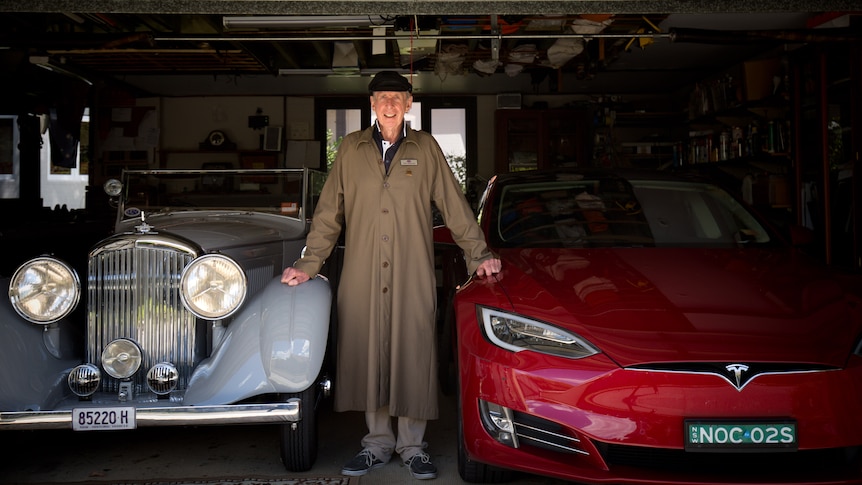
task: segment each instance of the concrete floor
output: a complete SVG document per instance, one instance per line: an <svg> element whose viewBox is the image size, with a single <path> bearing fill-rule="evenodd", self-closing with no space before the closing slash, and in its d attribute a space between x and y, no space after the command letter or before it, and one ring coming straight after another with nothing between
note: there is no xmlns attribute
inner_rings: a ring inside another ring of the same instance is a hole
<svg viewBox="0 0 862 485"><path fill-rule="evenodd" d="M130 432L94 432L52 431L5 432L2 436L5 450L0 465L0 484L70 484L169 483L173 485L219 483L219 479L255 478L263 480L308 477L338 477L342 466L360 450L359 442L365 431L364 418L359 412L333 413L327 407L320 412L320 445L316 465L307 473L287 473L280 461L278 439L274 429L264 426L202 427L194 428L143 428ZM428 450L438 469L438 479L427 481L414 480L397 456L386 466L374 470L350 484L464 484L457 473L457 456L455 406L454 398L441 397L441 419L430 422L426 435ZM525 475L510 483L517 485L561 485L567 482L547 478Z"/></svg>

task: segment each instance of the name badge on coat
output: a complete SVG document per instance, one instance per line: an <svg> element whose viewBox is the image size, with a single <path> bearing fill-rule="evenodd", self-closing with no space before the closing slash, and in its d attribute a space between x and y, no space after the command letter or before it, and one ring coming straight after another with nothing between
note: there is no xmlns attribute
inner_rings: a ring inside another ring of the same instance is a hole
<svg viewBox="0 0 862 485"><path fill-rule="evenodd" d="M399 163L403 166L417 166L418 164L418 160L414 159L402 159Z"/></svg>

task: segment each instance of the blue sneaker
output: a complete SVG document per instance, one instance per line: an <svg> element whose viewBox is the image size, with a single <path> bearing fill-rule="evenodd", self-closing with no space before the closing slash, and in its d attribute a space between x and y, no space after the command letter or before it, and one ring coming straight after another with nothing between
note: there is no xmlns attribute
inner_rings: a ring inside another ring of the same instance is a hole
<svg viewBox="0 0 862 485"><path fill-rule="evenodd" d="M370 450L364 449L348 462L341 470L341 474L347 476L363 476L373 469L378 468L386 464L384 462L376 458Z"/></svg>
<svg viewBox="0 0 862 485"><path fill-rule="evenodd" d="M430 459L430 457L427 453L421 452L407 459L404 463L408 468L413 477L417 479L433 479L437 477L437 470Z"/></svg>

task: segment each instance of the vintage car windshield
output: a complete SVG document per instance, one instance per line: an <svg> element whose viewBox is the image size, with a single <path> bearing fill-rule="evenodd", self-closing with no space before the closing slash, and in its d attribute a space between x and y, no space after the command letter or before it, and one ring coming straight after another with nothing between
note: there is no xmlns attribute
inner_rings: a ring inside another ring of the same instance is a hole
<svg viewBox="0 0 862 485"><path fill-rule="evenodd" d="M611 247L646 246L681 247L733 247L741 245L767 244L775 241L764 225L724 190L713 184L698 182L659 180L629 180L596 177L512 184L501 187L492 224L491 239L500 247Z"/></svg>
<svg viewBox="0 0 862 485"><path fill-rule="evenodd" d="M313 205L326 177L324 173L306 169L282 169L278 170L145 170L124 172L123 179L120 220L140 218L141 211L146 214L182 210L245 210L272 214L295 218L308 218L313 212Z"/></svg>

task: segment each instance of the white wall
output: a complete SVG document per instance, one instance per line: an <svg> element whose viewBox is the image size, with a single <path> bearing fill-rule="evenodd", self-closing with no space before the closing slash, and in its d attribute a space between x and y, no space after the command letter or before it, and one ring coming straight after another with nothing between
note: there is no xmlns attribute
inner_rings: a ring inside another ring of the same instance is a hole
<svg viewBox="0 0 862 485"><path fill-rule="evenodd" d="M157 158L161 166L167 168L200 168L202 163L229 161L239 168L237 151L254 151L260 149L263 130L249 127L249 117L261 115L269 117L269 126L285 126L285 98L278 96L266 96L222 97L209 97L161 98L159 154ZM205 141L212 130L221 130L225 133L229 141L236 144L236 150L225 149L223 153L207 152L200 153L200 143Z"/></svg>
<svg viewBox="0 0 862 485"><path fill-rule="evenodd" d="M314 126L314 97L248 96L207 96L201 97L161 98L161 134L160 145L162 152L198 151L198 145L213 129L220 129L226 132L231 141L237 142L237 150L257 150L261 131L248 128L248 116L254 115L257 108L262 108L262 114L269 116L271 126L284 126L284 139L312 139ZM494 152L495 146L494 113L496 109L496 95L477 95L477 143L478 149L477 174L485 180L494 174ZM171 153L163 156L170 157L172 167L177 163L190 164L189 168L197 168L202 161L232 161L236 159L235 154L183 154ZM587 99L583 96L534 95L523 97L525 107L538 102L546 103L551 109ZM278 160L283 161L283 149Z"/></svg>

